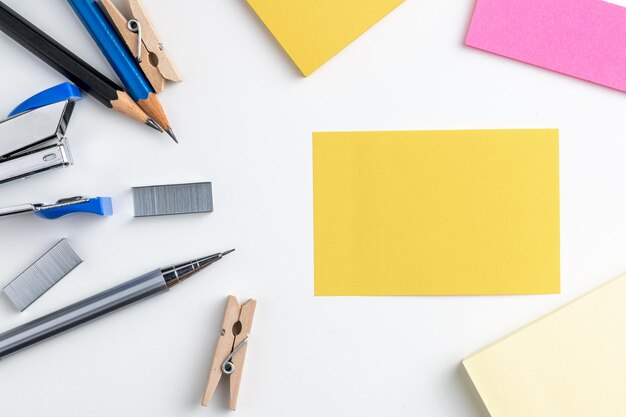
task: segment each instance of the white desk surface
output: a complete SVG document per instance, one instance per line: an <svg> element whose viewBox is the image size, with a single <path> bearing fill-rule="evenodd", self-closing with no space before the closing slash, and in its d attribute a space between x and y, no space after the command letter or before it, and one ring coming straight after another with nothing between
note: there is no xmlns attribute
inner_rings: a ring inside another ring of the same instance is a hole
<svg viewBox="0 0 626 417"><path fill-rule="evenodd" d="M85 262L23 313L18 313L3 295L0 299L0 332L164 264L235 247L237 252L174 290L18 354L0 363L0 416L228 416L224 385L208 408L199 405L227 294L259 299L240 397L238 416L361 416L483 417L485 413L458 364L463 357L626 270L626 164L625 94L465 47L463 43L474 1L407 1L307 79L303 77L243 0L215 1L144 0L186 81L168 88L161 97L181 143L178 147L169 140L87 98L78 105L69 129L76 166L0 187L0 206L29 201L51 202L58 198L81 194L113 196L115 216L105 219L86 216L47 221L28 216L3 220L0 229L2 281L6 283L60 238L67 237ZM314 298L313 293L313 259L311 137L312 131L498 128L531 128L558 127L561 133L562 295L498 297L394 297ZM133 220L131 186L212 180L216 210L212 214ZM65 79L2 34L0 38L0 113L6 113L28 96ZM114 76L65 1L4 0L106 74Z"/></svg>

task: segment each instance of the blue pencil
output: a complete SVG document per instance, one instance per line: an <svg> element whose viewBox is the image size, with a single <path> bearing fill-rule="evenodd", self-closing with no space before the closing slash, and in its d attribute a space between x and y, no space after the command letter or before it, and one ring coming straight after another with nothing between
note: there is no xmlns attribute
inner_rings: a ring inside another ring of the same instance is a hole
<svg viewBox="0 0 626 417"><path fill-rule="evenodd" d="M144 111L157 123L177 142L165 113L152 87L136 61L113 26L100 8L96 0L67 0L122 82L131 96Z"/></svg>

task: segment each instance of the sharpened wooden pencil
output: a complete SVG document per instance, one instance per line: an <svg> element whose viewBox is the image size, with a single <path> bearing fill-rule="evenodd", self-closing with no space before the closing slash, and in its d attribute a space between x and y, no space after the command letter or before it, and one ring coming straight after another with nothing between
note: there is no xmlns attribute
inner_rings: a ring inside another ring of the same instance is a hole
<svg viewBox="0 0 626 417"><path fill-rule="evenodd" d="M99 6L96 0L67 0L73 10L120 79L130 95L145 112L171 136L174 141L178 143L164 110L150 83L116 30Z"/></svg>
<svg viewBox="0 0 626 417"><path fill-rule="evenodd" d="M149 116L136 104L124 89L98 71L76 55L0 1L0 30L78 86L84 91L91 95L104 105L156 129L161 130Z"/></svg>
<svg viewBox="0 0 626 417"><path fill-rule="evenodd" d="M150 93L146 100L140 100L137 102L141 109L153 119L158 125L162 127L169 136L177 143L179 143L175 135L168 119L162 106L160 101L155 93Z"/></svg>

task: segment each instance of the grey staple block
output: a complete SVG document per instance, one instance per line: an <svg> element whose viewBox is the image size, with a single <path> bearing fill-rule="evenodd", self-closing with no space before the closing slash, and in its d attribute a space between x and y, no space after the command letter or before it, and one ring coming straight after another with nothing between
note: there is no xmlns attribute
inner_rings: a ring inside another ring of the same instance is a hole
<svg viewBox="0 0 626 417"><path fill-rule="evenodd" d="M77 255L69 244L66 239L62 239L30 266L3 288L4 292L13 303L20 311L24 310L77 266L82 263L82 259Z"/></svg>
<svg viewBox="0 0 626 417"><path fill-rule="evenodd" d="M166 185L140 187L132 187L133 194L135 217L157 216L194 213L213 212L212 185L210 182L195 183Z"/></svg>

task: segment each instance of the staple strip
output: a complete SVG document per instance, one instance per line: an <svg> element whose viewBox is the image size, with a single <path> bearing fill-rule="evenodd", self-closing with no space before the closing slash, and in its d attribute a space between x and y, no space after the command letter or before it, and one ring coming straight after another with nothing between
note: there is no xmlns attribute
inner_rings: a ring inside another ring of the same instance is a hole
<svg viewBox="0 0 626 417"><path fill-rule="evenodd" d="M157 216L209 212L213 212L212 185L209 181L208 182L196 183L139 187L133 187L133 193L135 217Z"/></svg>
<svg viewBox="0 0 626 417"><path fill-rule="evenodd" d="M4 292L17 308L22 312L48 290L77 266L82 263L82 259L76 254L66 239L62 239L30 266L3 288Z"/></svg>

